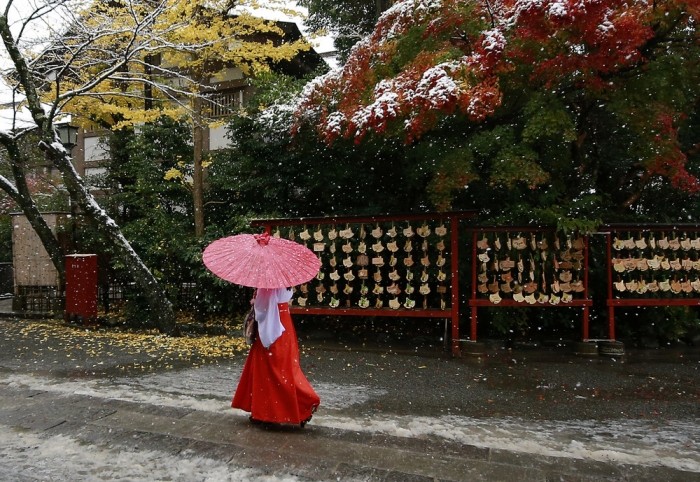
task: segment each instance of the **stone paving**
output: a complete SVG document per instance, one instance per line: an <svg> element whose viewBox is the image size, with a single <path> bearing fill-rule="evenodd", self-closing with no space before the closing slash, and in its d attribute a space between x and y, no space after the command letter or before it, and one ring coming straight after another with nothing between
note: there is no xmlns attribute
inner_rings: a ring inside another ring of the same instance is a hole
<svg viewBox="0 0 700 482"><path fill-rule="evenodd" d="M332 481L684 481L700 481L700 473L651 463L623 463L571 457L558 457L466 443L437 436L408 437L325 425L322 413L305 428L253 426L240 413L171 406L145 400L131 401L82 393L59 393L52 387L30 386L17 381L19 376L47 378L59 385L70 378L72 384L95 379L108 386L118 365L138 361L142 371L131 373L134 378L167 370L151 354L136 355L111 349L109 367L100 367L98 371L73 371L68 368L95 366L89 352L73 351L70 357L62 357L65 345L52 345L52 340L18 335L22 321L0 321L0 374L0 425L5 433L46 438L67 437L85 447L86 458L95 448L106 448L113 452L151 451L181 458L196 456L216 460L229 466L231 475L196 473L166 479L154 471L150 480L241 480L241 468L251 469L250 480L263 480L267 476L287 480ZM623 366L600 360L577 363L575 358L549 354L544 361L535 360L535 354L493 354L488 361L458 360L442 357L397 354L327 347L304 347L304 361L313 384L332 381L337 390L356 390L355 377L371 378L371 387L384 387L384 395L370 407L336 410L349 420L356 416L358 426L373 415L417 417L461 403L456 393L447 403L439 393L420 394L424 386L443 387L454 386L456 373L492 378L489 385L475 385L472 401L465 400L463 409L488 418L488 403L479 404L478 397L496 399L503 393L503 403L497 416L520 412L539 399L511 380L513 366L525 365L541 379L591 368L608 376L603 388L609 400L600 403L600 420L617 416L608 412L613 405L627 412L662 409L659 417L698 423L698 363L696 351L673 361L641 361ZM0 457L14 461L11 468L0 462L0 481L56 480L51 468L34 466L31 445L20 450L5 448L0 434ZM612 388L626 384L631 379L657 383L645 389L656 394L654 400L632 400ZM543 417L542 413L565 414L564 402L574 400L563 390L561 396L543 400L532 417ZM75 475L71 480L112 480L89 470ZM399 367L407 368L406 373L429 373L426 380L418 376L408 380ZM375 368L383 362L387 370L346 370L347 366ZM669 371L669 366L678 368L665 379L659 375ZM687 389L683 397L670 394L683 388ZM507 397L511 391L521 391L523 396ZM660 396L659 386L669 391L669 396ZM37 343L52 350L37 351ZM243 363L243 354L233 364Z"/></svg>
<svg viewBox="0 0 700 482"><path fill-rule="evenodd" d="M187 452L258 470L262 474L290 474L301 480L462 481L496 480L543 481L565 480L570 481L685 481L700 480L700 474L660 467L636 466L621 466L593 461L531 455L502 450L483 448L442 440L414 439L318 427L311 424L303 430L295 428L259 428L240 417L166 408L152 405L100 400L99 406L89 397L76 395L57 399L51 393L5 387L0 397L0 424L18 430L35 432L50 436L61 434L70 436L89 445L163 451L175 454ZM3 480L14 480L23 473L0 475Z"/></svg>

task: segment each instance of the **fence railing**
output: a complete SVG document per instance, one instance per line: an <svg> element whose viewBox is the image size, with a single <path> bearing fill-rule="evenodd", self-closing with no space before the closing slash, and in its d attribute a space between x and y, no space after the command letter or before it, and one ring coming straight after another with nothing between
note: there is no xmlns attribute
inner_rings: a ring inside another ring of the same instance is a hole
<svg viewBox="0 0 700 482"><path fill-rule="evenodd" d="M583 235L562 233L550 227L512 227L493 226L472 228L471 296L469 303L471 310L471 324L470 339L475 341L477 337L478 307L580 307L582 311L582 336L584 340L589 338L589 311L593 301L589 298L588 281L588 237Z"/></svg>
<svg viewBox="0 0 700 482"><path fill-rule="evenodd" d="M670 306L700 306L700 226L679 224L675 225L652 225L611 224L600 227L606 238L607 299L609 330L609 339L615 339L615 309L619 307Z"/></svg>
<svg viewBox="0 0 700 482"><path fill-rule="evenodd" d="M474 217L474 212L403 216L345 217L256 220L251 225L263 227L273 234L302 242L318 254L322 267L317 279L298 288L293 303L292 313L333 315L422 317L444 318L451 324L445 328L453 354L460 353L460 292L468 287L469 333L465 341L477 341L478 310L485 307L532 308L574 307L581 310L581 339L590 340L590 312L594 303L589 290L590 236L606 236L607 252L603 253L608 273L608 340L615 341L615 308L622 306L700 306L700 225L605 225L594 235L569 233L545 226L461 226L460 221ZM460 264L469 268L469 282L460 276Z"/></svg>
<svg viewBox="0 0 700 482"><path fill-rule="evenodd" d="M321 269L313 280L296 287L291 306L291 313L310 315L371 316L445 319L445 345L455 354L460 354L460 341L477 341L479 308L541 308L572 307L581 310L581 339L590 339L590 314L596 294L607 307L607 336L610 341L616 340L615 310L621 307L700 306L700 224L606 224L590 235L563 232L547 226L476 226L467 222L476 215L475 211L420 214L254 220L251 226L263 228L273 235L295 240L309 247L321 260ZM30 311L55 311L61 309L62 295L52 286L15 286L14 309ZM605 247L593 257L602 261L606 275L607 289L589 290L591 245ZM99 301L105 306L121 302L128 290L120 284L110 282L109 287L100 285ZM178 293L180 301L194 300L199 290L194 283L183 283ZM460 323L465 323L464 307L468 308L469 329L466 337L460 339ZM603 243L591 243L597 237L603 237Z"/></svg>

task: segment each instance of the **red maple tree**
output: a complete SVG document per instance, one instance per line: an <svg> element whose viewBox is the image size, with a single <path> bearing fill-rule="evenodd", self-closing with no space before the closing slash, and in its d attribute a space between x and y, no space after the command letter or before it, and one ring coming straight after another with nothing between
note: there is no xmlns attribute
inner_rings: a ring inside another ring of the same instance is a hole
<svg viewBox="0 0 700 482"><path fill-rule="evenodd" d="M574 92L603 98L621 87L630 76L643 71L664 44L673 41L673 35L681 32L698 46L697 25L700 20L700 0L406 0L395 3L379 20L373 34L357 44L342 69L330 73L308 85L297 106L294 130L307 123L317 126L318 135L330 143L343 136L360 143L368 133L403 136L407 143L413 142L437 126L443 118L457 116L474 129L494 119L518 102L518 95L538 90L565 94ZM644 123L637 118L639 135L657 146L643 162L648 176L659 175L668 178L674 187L688 191L700 191L700 181L686 170L687 157L679 147L676 122L681 116L672 103L659 103L658 108L644 111ZM635 106L628 108L628 115L634 117Z"/></svg>

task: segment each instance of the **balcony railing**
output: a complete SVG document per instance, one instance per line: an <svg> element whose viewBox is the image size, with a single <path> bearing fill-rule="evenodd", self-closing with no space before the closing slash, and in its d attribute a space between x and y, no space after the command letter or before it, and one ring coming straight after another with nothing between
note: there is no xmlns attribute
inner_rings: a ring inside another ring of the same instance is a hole
<svg viewBox="0 0 700 482"><path fill-rule="evenodd" d="M231 91L217 92L210 95L205 104L205 108L207 111L207 115L213 118L227 117L238 111L242 106L244 102L244 93L242 89Z"/></svg>

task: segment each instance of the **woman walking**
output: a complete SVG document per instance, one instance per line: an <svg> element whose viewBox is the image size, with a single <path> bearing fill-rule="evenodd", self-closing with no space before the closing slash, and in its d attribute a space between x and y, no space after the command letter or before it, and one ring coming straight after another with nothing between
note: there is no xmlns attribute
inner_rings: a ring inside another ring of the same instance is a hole
<svg viewBox="0 0 700 482"><path fill-rule="evenodd" d="M259 235L240 235L219 239L208 246L203 253L203 262L216 275L231 282L257 288L253 303L258 334L252 344L231 404L235 408L249 412L251 422L306 425L319 405L320 399L300 368L298 341L289 310L289 302L292 296L292 289L283 287L303 283L314 277L320 268L320 260L306 247L288 240L273 238L267 232Z"/></svg>
<svg viewBox="0 0 700 482"><path fill-rule="evenodd" d="M311 417L320 403L320 399L301 370L299 359L299 351L296 333L290 316L288 302L292 296L291 290L283 288L273 289L265 289L259 288L254 299L255 316L257 325L257 334L247 357L240 380L232 401L232 406L251 413L251 421L285 424L299 424L303 426Z"/></svg>

